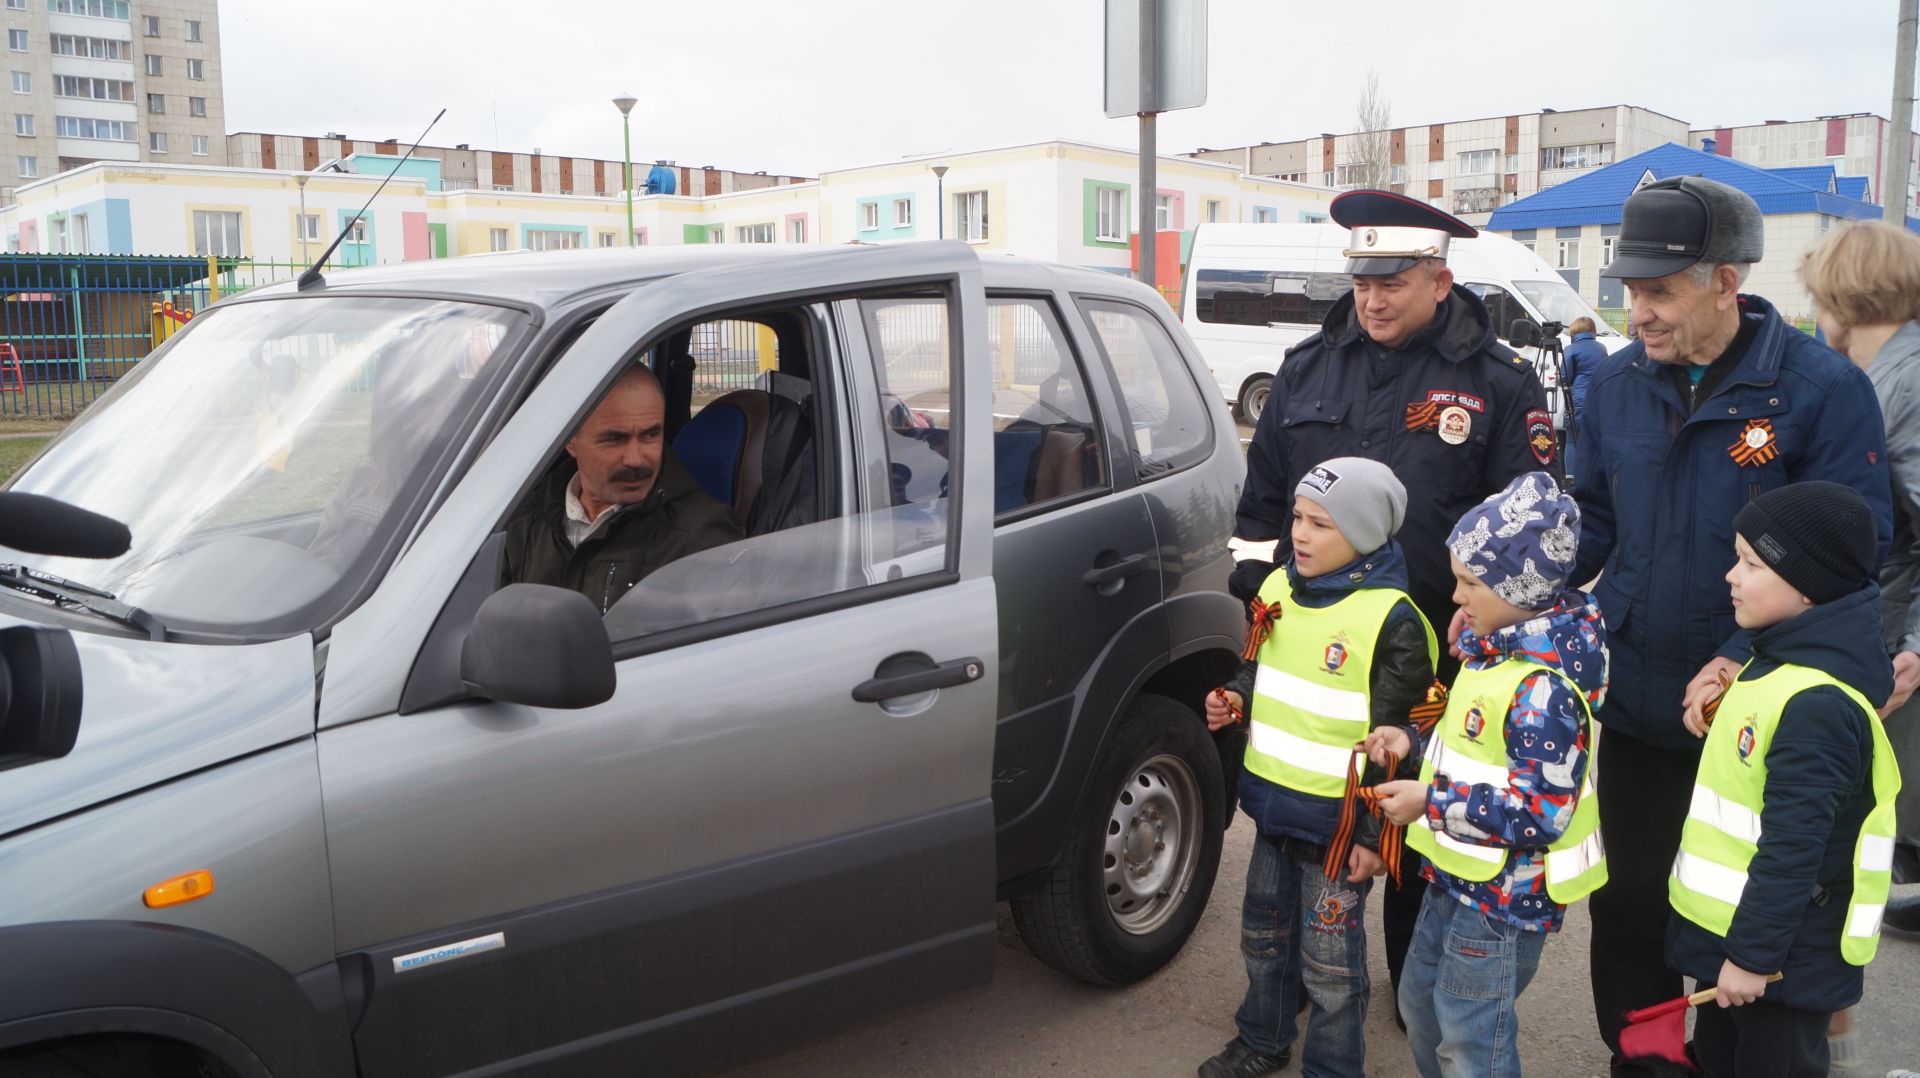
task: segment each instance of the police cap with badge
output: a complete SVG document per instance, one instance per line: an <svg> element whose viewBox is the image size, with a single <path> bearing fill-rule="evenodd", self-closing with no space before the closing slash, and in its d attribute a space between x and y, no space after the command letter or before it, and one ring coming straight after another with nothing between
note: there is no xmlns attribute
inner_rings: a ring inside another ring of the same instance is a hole
<svg viewBox="0 0 1920 1078"><path fill-rule="evenodd" d="M1665 277L1699 263L1757 264L1763 256L1764 219L1754 199L1739 189L1700 176L1680 176L1659 180L1634 193L1624 204L1615 260L1600 272L1603 277L1643 280Z"/></svg>
<svg viewBox="0 0 1920 1078"><path fill-rule="evenodd" d="M1478 235L1474 228L1454 216L1418 200L1391 192L1375 190L1353 190L1334 197L1330 206L1331 218L1351 231L1346 251L1348 274L1358 276L1383 276L1398 273L1427 258L1446 259L1451 238L1469 239Z"/></svg>

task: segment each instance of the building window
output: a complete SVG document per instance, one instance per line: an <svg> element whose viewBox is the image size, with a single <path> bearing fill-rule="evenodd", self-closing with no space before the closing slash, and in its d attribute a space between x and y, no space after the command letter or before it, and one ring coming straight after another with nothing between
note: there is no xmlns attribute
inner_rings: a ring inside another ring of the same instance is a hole
<svg viewBox="0 0 1920 1078"><path fill-rule="evenodd" d="M597 243L600 248L614 248L617 238L617 233L608 231L602 231L597 234Z"/></svg>
<svg viewBox="0 0 1920 1078"><path fill-rule="evenodd" d="M633 244L636 246L642 246L647 245L648 241L646 229L642 228L633 230Z"/></svg>
<svg viewBox="0 0 1920 1078"><path fill-rule="evenodd" d="M297 215L296 224L297 239L305 241L317 241L321 238L320 233L320 216L316 214Z"/></svg>
<svg viewBox="0 0 1920 1078"><path fill-rule="evenodd" d="M149 93L147 96L148 113L152 114L164 114L165 110L163 94Z"/></svg>
<svg viewBox="0 0 1920 1078"><path fill-rule="evenodd" d="M199 256L241 256L241 214L236 211L196 211L193 215L195 254Z"/></svg>
<svg viewBox="0 0 1920 1078"><path fill-rule="evenodd" d="M159 154L167 153L167 132L154 131L149 133L149 148L151 152Z"/></svg>
<svg viewBox="0 0 1920 1078"><path fill-rule="evenodd" d="M1608 236L1601 239L1601 259L1603 267L1612 264L1616 257L1618 236Z"/></svg>
<svg viewBox="0 0 1920 1078"><path fill-rule="evenodd" d="M35 118L33 114L15 114L15 125L16 135L22 137L33 137L35 133Z"/></svg>
<svg viewBox="0 0 1920 1078"><path fill-rule="evenodd" d="M84 214L75 214L72 218L72 249L74 253L89 253L91 247L89 217Z"/></svg>
<svg viewBox="0 0 1920 1078"><path fill-rule="evenodd" d="M31 94L31 82L30 73L22 71L13 71L11 80L12 92L19 94Z"/></svg>
<svg viewBox="0 0 1920 1078"><path fill-rule="evenodd" d="M721 244L724 239L724 226L716 225L708 227L708 241L712 244Z"/></svg>
<svg viewBox="0 0 1920 1078"><path fill-rule="evenodd" d="M969 242L983 242L989 238L988 204L987 191L973 191L955 194L954 198L959 237Z"/></svg>
<svg viewBox="0 0 1920 1078"><path fill-rule="evenodd" d="M489 233L489 251L498 252L509 250L509 230L505 228L490 228Z"/></svg>
<svg viewBox="0 0 1920 1078"><path fill-rule="evenodd" d="M1557 243L1556 269L1578 269L1580 254L1580 241L1576 239L1560 239Z"/></svg>
<svg viewBox="0 0 1920 1078"><path fill-rule="evenodd" d="M1458 156L1457 175L1480 175L1493 173L1498 165L1499 153L1494 149L1460 152Z"/></svg>
<svg viewBox="0 0 1920 1078"><path fill-rule="evenodd" d="M737 226L736 231L736 241L740 243L765 243L769 244L775 242L775 229L772 222L742 226Z"/></svg>
<svg viewBox="0 0 1920 1078"><path fill-rule="evenodd" d="M203 135L191 135L192 145L192 153L196 156L209 156L209 136Z"/></svg>
<svg viewBox="0 0 1920 1078"><path fill-rule="evenodd" d="M202 118L207 117L206 97L189 97L189 115Z"/></svg>
<svg viewBox="0 0 1920 1078"><path fill-rule="evenodd" d="M53 79L55 96L96 100L135 101L133 83L129 80L94 78L56 74Z"/></svg>
<svg viewBox="0 0 1920 1078"><path fill-rule="evenodd" d="M533 251L572 250L584 246L582 233L569 230L547 230L530 228L525 230L524 236L526 248Z"/></svg>
<svg viewBox="0 0 1920 1078"><path fill-rule="evenodd" d="M1156 195L1155 208L1155 227L1157 231L1166 231L1172 229L1172 196L1163 194Z"/></svg>
<svg viewBox="0 0 1920 1078"><path fill-rule="evenodd" d="M126 0L49 0L49 10L58 13L113 19L124 22L129 20L129 6ZM157 20L152 20L156 28L153 32L157 34Z"/></svg>
<svg viewBox="0 0 1920 1078"><path fill-rule="evenodd" d="M1395 164L1390 166L1390 184L1404 184L1406 181L1406 166L1403 164Z"/></svg>
<svg viewBox="0 0 1920 1078"><path fill-rule="evenodd" d="M1540 169L1547 170L1597 168L1613 163L1614 143L1598 143L1556 147L1543 147L1540 151Z"/></svg>
<svg viewBox="0 0 1920 1078"><path fill-rule="evenodd" d="M796 218L788 222L788 242L798 244L805 244L807 240L807 221L803 218Z"/></svg>
<svg viewBox="0 0 1920 1078"><path fill-rule="evenodd" d="M895 199L893 203L893 209L894 227L899 228L911 227L913 223L912 201L908 199Z"/></svg>
<svg viewBox="0 0 1920 1078"><path fill-rule="evenodd" d="M60 137L93 139L130 142L135 141L136 125L130 121L108 120L86 117L56 116L56 135Z"/></svg>
<svg viewBox="0 0 1920 1078"><path fill-rule="evenodd" d="M16 52L27 52L29 47L28 40L28 31L21 29L9 29L8 33L9 49Z"/></svg>
<svg viewBox="0 0 1920 1078"><path fill-rule="evenodd" d="M368 242L369 236L369 222L364 217L356 216L349 225L347 237L345 242L353 244L364 244Z"/></svg>
<svg viewBox="0 0 1920 1078"><path fill-rule="evenodd" d="M37 176L37 156L18 156L17 161L17 168L18 176L22 178L32 178Z"/></svg>
<svg viewBox="0 0 1920 1078"><path fill-rule="evenodd" d="M161 76L163 72L163 59L161 55L148 53L145 57L145 66L146 74L150 76Z"/></svg>
<svg viewBox="0 0 1920 1078"><path fill-rule="evenodd" d="M1221 221L1223 212L1221 200L1208 200L1206 204L1206 223L1217 223Z"/></svg>
<svg viewBox="0 0 1920 1078"><path fill-rule="evenodd" d="M187 21L185 25L186 27L186 40L192 42L199 42L203 40L202 35L202 23L199 21Z"/></svg>
<svg viewBox="0 0 1920 1078"><path fill-rule="evenodd" d="M879 229L879 212L877 202L867 202L861 204L861 231L870 231Z"/></svg>
<svg viewBox="0 0 1920 1078"><path fill-rule="evenodd" d="M1505 156L1505 171L1508 173L1517 173L1519 169L1519 158L1517 154L1509 154Z"/></svg>
<svg viewBox="0 0 1920 1078"><path fill-rule="evenodd" d="M1477 187L1473 188L1457 188L1453 193L1453 203L1450 211L1457 214L1490 212L1498 206L1499 189L1495 187Z"/></svg>
<svg viewBox="0 0 1920 1078"><path fill-rule="evenodd" d="M159 16L148 15L143 17L144 36L151 37L159 37L161 33Z"/></svg>
<svg viewBox="0 0 1920 1078"><path fill-rule="evenodd" d="M190 58L186 61L187 71L187 77L191 80L204 80L204 59Z"/></svg>
<svg viewBox="0 0 1920 1078"><path fill-rule="evenodd" d="M1277 211L1271 207L1255 207L1253 219L1254 223L1268 224L1277 222Z"/></svg>
<svg viewBox="0 0 1920 1078"><path fill-rule="evenodd" d="M1096 187L1096 218L1095 239L1104 242L1123 242L1127 241L1125 202L1126 190L1114 187Z"/></svg>
<svg viewBox="0 0 1920 1078"><path fill-rule="evenodd" d="M51 53L58 55L114 60L130 60L132 56L129 43L118 40L70 35L51 35Z"/></svg>
<svg viewBox="0 0 1920 1078"><path fill-rule="evenodd" d="M27 0L6 0L5 6L9 9L22 10L27 10Z"/></svg>

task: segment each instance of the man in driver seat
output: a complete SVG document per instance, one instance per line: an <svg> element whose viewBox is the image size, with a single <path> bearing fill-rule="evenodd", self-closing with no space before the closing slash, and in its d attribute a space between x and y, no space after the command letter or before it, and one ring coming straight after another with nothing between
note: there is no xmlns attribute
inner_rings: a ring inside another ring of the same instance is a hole
<svg viewBox="0 0 1920 1078"><path fill-rule="evenodd" d="M678 558L741 539L744 533L725 506L705 493L664 442L665 404L661 387L649 368L636 365L616 381L564 446L576 467L558 469L541 483L508 523L504 575L508 582L546 584L581 591L604 612L646 575Z"/></svg>

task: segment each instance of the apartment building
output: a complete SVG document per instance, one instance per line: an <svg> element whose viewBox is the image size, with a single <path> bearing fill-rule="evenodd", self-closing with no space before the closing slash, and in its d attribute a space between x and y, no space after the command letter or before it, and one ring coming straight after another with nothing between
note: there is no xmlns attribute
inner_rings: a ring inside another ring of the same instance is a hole
<svg viewBox="0 0 1920 1078"><path fill-rule="evenodd" d="M0 9L0 27L6 31L7 116L0 119L0 203L11 202L18 187L96 161L226 163L217 0L5 0Z"/></svg>
<svg viewBox="0 0 1920 1078"><path fill-rule="evenodd" d="M1769 169L1830 166L1839 175L1867 177L1866 201L1879 204L1892 124L1887 119L1867 112L1795 121L1769 120L1759 124L1696 128L1691 131L1689 145L1720 156ZM1920 213L1920 168L1912 162L1920 159L1920 143L1910 143L1908 191L1911 202L1905 209L1909 217Z"/></svg>
<svg viewBox="0 0 1920 1078"><path fill-rule="evenodd" d="M446 146L422 144L413 157L439 162L439 181L446 190L476 190L538 194L619 195L623 190L624 161L541 153L475 149L468 144ZM397 138L357 139L331 131L322 136L242 132L226 136L227 163L238 167L285 171L311 171L328 162L363 155L404 155L409 147ZM635 191L644 191L656 165L672 174L672 193L703 197L805 182L807 177L727 170L710 165L685 166L671 160L649 160L636 156L633 166Z"/></svg>
<svg viewBox="0 0 1920 1078"><path fill-rule="evenodd" d="M1539 112L1394 128L1384 134L1388 189L1425 200L1476 225L1486 222L1492 210L1651 148L1687 138L1686 122L1638 106L1619 105L1570 111L1543 110ZM1248 174L1337 189L1363 186L1370 167L1368 134L1324 134L1312 138L1197 151L1190 157L1235 165Z"/></svg>

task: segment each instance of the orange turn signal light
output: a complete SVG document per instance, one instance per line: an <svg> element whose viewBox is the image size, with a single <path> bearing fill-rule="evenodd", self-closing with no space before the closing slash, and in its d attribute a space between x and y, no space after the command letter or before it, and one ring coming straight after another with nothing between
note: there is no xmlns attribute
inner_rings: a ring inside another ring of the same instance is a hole
<svg viewBox="0 0 1920 1078"><path fill-rule="evenodd" d="M198 870L168 879L147 889L143 895L143 903L150 908L165 908L196 900L212 894L215 888L214 878L210 870Z"/></svg>

